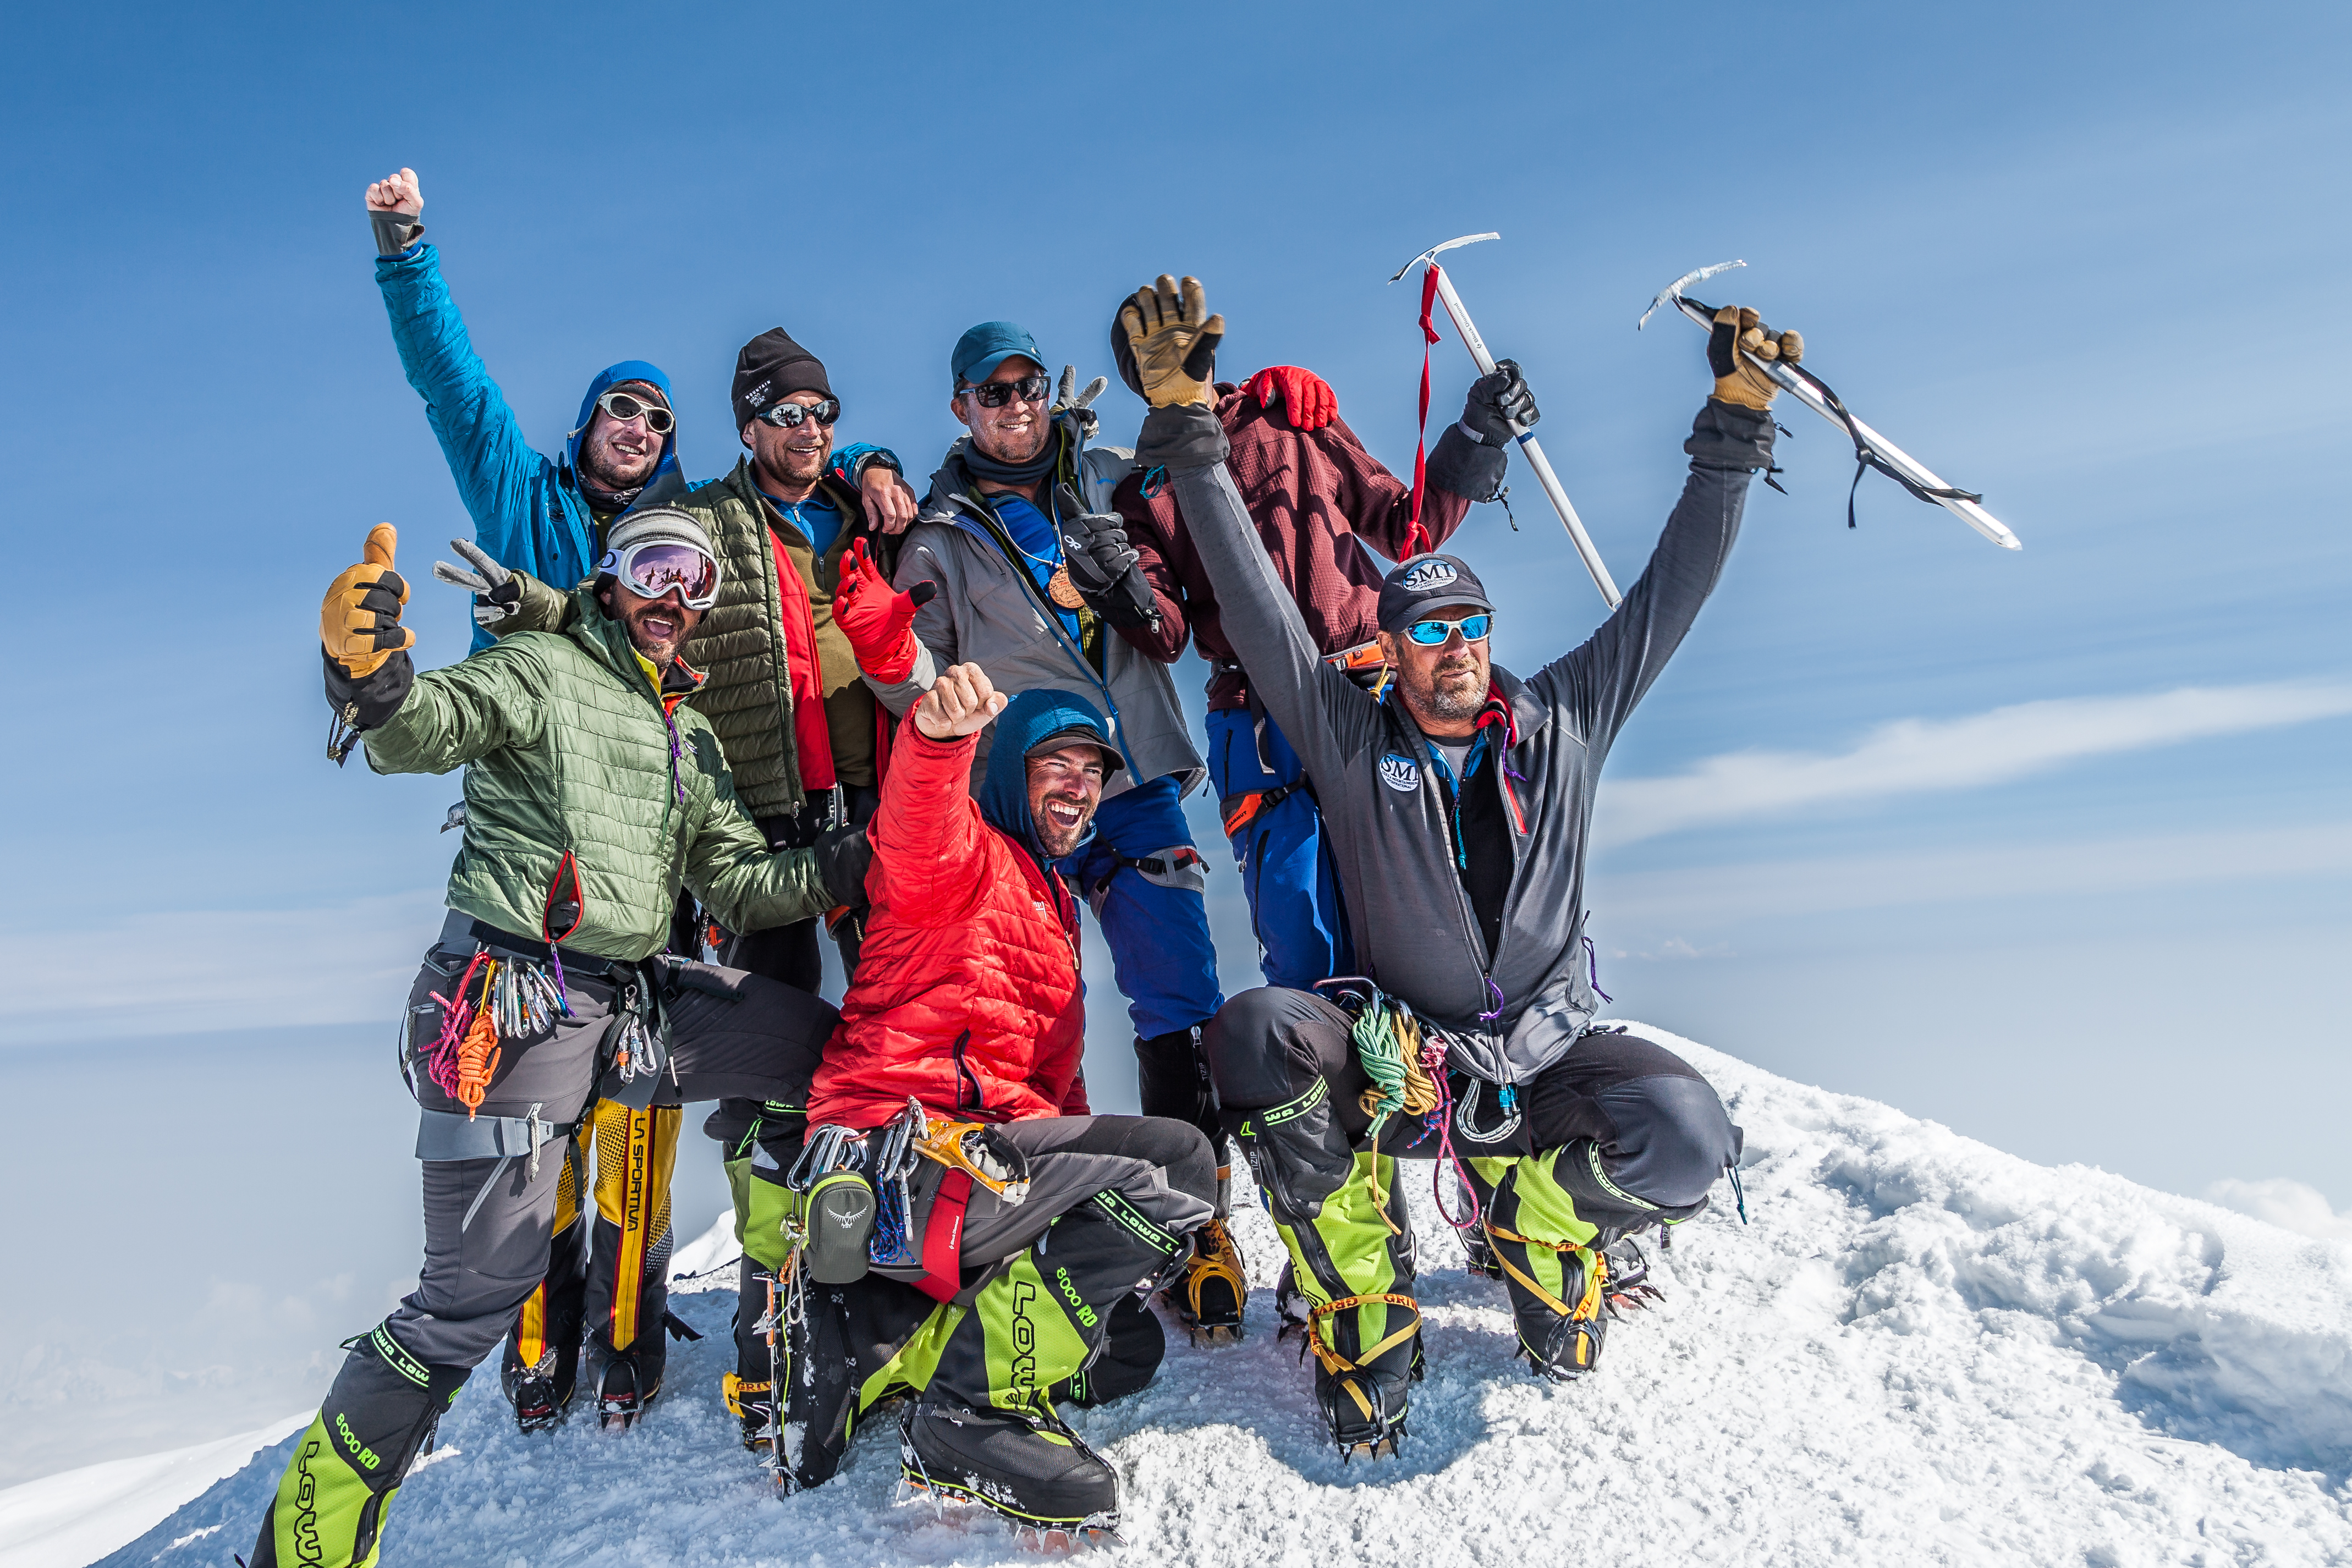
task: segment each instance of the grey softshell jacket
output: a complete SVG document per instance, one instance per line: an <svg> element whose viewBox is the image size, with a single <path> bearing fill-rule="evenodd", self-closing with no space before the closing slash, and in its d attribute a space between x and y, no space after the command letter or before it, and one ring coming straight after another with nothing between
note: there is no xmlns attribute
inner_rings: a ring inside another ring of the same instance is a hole
<svg viewBox="0 0 2352 1568"><path fill-rule="evenodd" d="M1188 732L1170 668L1106 628L1103 673L1099 675L1047 608L1032 578L1011 562L977 520L971 479L961 460L961 439L950 450L900 548L894 587L902 592L927 580L937 586L937 595L918 611L913 626L922 650L907 680L893 684L866 681L893 715L903 715L945 668L961 662L981 664L996 689L1009 696L1039 687L1074 691L1108 714L1128 767L1105 784L1106 798L1169 774L1188 795L1207 775ZM1132 455L1118 447L1086 450L1078 482L1090 505L1108 511L1108 494L1133 466ZM984 778L994 724L983 733L974 763L974 789Z"/></svg>
<svg viewBox="0 0 2352 1568"><path fill-rule="evenodd" d="M1508 789L1514 868L1492 962L1455 865L1442 787L1431 775L1429 745L1399 701L1379 703L1324 661L1268 560L1223 465L1171 470L1171 479L1251 686L1302 759L1328 828L1359 957L1367 975L1458 1039L1454 1064L1496 1084L1523 1083L1565 1053L1596 1011L1581 944L1586 841L1600 774L1614 737L1688 630L1718 579L1737 534L1753 468L1769 466L1774 428L1768 415L1710 400L1694 425L1691 474L1644 572L1591 639L1523 682L1496 665L1493 672L1516 729L1502 768L1481 767L1468 787ZM1157 445L1148 423L1141 446Z"/></svg>

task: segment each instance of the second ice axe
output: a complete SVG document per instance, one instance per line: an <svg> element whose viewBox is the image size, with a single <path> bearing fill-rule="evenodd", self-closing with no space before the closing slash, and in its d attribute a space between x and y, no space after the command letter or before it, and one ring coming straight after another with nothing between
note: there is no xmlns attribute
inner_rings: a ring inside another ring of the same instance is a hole
<svg viewBox="0 0 2352 1568"><path fill-rule="evenodd" d="M1853 443L1858 462L1856 484L1864 468L1874 468L1901 483L1916 497L1943 506L1992 542L2012 551L2022 549L2017 536L1982 507L1980 496L1950 486L1847 410L1836 394L1807 368L1748 358L1749 363L1803 404L1842 430ZM1713 330L1715 308L1686 298L1682 290L1719 273L1748 265L1740 259L1693 270L1671 283L1654 298L1637 323L1637 330L1661 305L1670 304L1704 329Z"/></svg>
<svg viewBox="0 0 2352 1568"><path fill-rule="evenodd" d="M1528 464L1561 520L1605 602L1612 611L1620 601L1621 594L1532 432L1516 438ZM1438 245L1409 260L1389 281L1399 281L1414 265L1423 265L1433 280L1437 294L1482 375L1495 373L1496 364L1445 271L1434 257L1446 250L1500 237L1496 232L1461 236Z"/></svg>

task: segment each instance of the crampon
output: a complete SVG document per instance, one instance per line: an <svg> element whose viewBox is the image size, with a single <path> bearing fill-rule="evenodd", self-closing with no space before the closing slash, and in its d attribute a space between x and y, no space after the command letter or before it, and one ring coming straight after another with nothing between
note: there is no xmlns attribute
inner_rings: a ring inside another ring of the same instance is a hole
<svg viewBox="0 0 2352 1568"><path fill-rule="evenodd" d="M1243 1313L1248 1290L1241 1257L1223 1221L1213 1220L1194 1237L1195 1254L1185 1264L1183 1273L1162 1293L1161 1299L1173 1312L1194 1345L1213 1345L1234 1343L1244 1337Z"/></svg>
<svg viewBox="0 0 2352 1568"><path fill-rule="evenodd" d="M1644 1310L1664 1298L1664 1292L1649 1281L1651 1268L1648 1259L1630 1237L1622 1237L1605 1248L1606 1279L1604 1300L1611 1315L1622 1317L1626 1312Z"/></svg>

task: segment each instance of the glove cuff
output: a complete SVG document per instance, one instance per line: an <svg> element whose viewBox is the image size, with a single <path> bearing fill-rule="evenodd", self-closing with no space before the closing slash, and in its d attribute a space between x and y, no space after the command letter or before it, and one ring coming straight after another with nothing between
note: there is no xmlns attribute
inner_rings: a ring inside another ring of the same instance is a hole
<svg viewBox="0 0 2352 1568"><path fill-rule="evenodd" d="M1507 454L1502 447L1484 444L1461 423L1446 428L1424 465L1427 482L1432 486L1480 503L1496 499L1507 468Z"/></svg>
<svg viewBox="0 0 2352 1568"><path fill-rule="evenodd" d="M1137 440L1136 460L1144 468L1198 469L1225 461L1231 447L1214 408L1193 402L1155 409L1145 418Z"/></svg>
<svg viewBox="0 0 2352 1568"><path fill-rule="evenodd" d="M394 212L370 211L369 215L379 258L398 258L421 241L425 232L425 226L419 215Z"/></svg>
<svg viewBox="0 0 2352 1568"><path fill-rule="evenodd" d="M407 650L396 650L369 675L357 679L322 648L325 691L331 707L339 716L355 706L349 724L355 731L381 728L401 708L414 684L414 666Z"/></svg>
<svg viewBox="0 0 2352 1568"><path fill-rule="evenodd" d="M1693 434L1683 445L1696 467L1754 471L1770 466L1777 426L1769 412L1710 397L1694 421Z"/></svg>

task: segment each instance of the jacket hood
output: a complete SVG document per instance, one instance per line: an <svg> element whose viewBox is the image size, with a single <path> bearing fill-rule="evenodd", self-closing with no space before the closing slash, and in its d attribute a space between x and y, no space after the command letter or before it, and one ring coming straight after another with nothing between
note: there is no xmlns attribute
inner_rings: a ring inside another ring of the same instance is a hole
<svg viewBox="0 0 2352 1568"><path fill-rule="evenodd" d="M565 440L566 463L575 476L579 471L579 445L595 411L596 400L614 385L629 382L643 382L658 388L672 406L675 418L675 396L668 377L657 367L645 361L628 361L613 364L598 373L588 385L572 430ZM680 476L677 449L677 433L675 422L671 433L664 438L662 455L644 486L649 490L667 476Z"/></svg>
<svg viewBox="0 0 2352 1568"><path fill-rule="evenodd" d="M1047 859L1030 810L1025 768L1026 755L1040 743L1061 735L1091 739L1104 750L1109 769L1123 766L1108 721L1086 698L1066 690L1034 687L1015 696L996 720L985 779L977 800L986 821L1023 845L1043 865ZM1091 841L1096 829L1090 821L1079 845Z"/></svg>

